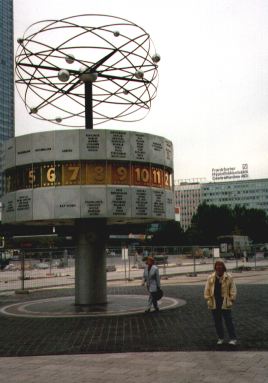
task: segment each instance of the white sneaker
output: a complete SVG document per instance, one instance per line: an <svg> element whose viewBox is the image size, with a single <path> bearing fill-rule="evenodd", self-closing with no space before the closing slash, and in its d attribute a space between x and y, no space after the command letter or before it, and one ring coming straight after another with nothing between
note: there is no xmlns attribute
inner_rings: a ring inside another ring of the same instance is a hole
<svg viewBox="0 0 268 383"><path fill-rule="evenodd" d="M234 347L237 343L237 340L236 339L232 339L229 341L229 345L234 345Z"/></svg>
<svg viewBox="0 0 268 383"><path fill-rule="evenodd" d="M220 339L220 337L217 342L217 345L222 345L224 343L224 339Z"/></svg>

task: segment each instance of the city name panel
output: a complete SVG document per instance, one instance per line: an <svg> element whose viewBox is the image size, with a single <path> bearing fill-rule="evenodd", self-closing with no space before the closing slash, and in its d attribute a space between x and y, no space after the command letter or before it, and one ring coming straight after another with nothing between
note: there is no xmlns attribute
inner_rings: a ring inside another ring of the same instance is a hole
<svg viewBox="0 0 268 383"><path fill-rule="evenodd" d="M2 219L4 223L48 221L69 220L80 218L107 218L109 223L119 223L174 219L173 182L173 148L171 142L163 137L142 133L125 131L97 130L64 130L58 131L29 134L8 140L5 145L4 156L4 174L5 194L3 198L3 210Z"/></svg>

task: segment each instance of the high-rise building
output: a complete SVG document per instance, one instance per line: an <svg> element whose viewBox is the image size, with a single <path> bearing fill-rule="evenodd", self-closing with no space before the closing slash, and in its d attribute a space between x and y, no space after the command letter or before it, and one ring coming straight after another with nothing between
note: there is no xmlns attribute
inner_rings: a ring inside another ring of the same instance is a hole
<svg viewBox="0 0 268 383"><path fill-rule="evenodd" d="M202 184L201 193L201 200L209 204L213 204L217 206L226 205L233 208L237 205L245 206L247 208L263 209L268 215L268 179L254 179L250 180L245 180L222 182L213 182Z"/></svg>
<svg viewBox="0 0 268 383"><path fill-rule="evenodd" d="M14 136L15 127L14 126L14 69L13 34L13 0L0 0L0 85L0 147L1 151L0 187L0 197L2 194L2 150L4 141Z"/></svg>
<svg viewBox="0 0 268 383"><path fill-rule="evenodd" d="M179 182L179 184L175 185L175 208L177 208L179 212L179 219L182 229L185 230L190 226L192 218L197 209L201 202L201 184L198 182L193 182Z"/></svg>
<svg viewBox="0 0 268 383"><path fill-rule="evenodd" d="M190 226L192 218L197 209L199 204L205 202L209 205L213 204L217 206L226 205L233 208L237 205L245 206L247 208L254 208L264 210L268 216L268 179L246 179L248 180L243 180L220 182L208 182L204 183L192 182L181 182L175 185L175 206L180 210L180 221L181 225L184 230Z"/></svg>

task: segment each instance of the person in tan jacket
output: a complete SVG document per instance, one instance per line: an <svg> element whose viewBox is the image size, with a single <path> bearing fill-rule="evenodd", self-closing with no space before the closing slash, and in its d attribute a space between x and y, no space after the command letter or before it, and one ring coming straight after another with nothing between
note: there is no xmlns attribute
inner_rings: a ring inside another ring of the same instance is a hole
<svg viewBox="0 0 268 383"><path fill-rule="evenodd" d="M233 279L231 275L226 272L226 267L223 261L219 259L215 262L214 269L215 270L208 278L205 287L204 294L204 298L206 299L209 309L211 309L213 317L218 338L217 344L220 345L224 343L224 338L223 317L225 322L228 333L230 339L229 344L232 345L236 345L237 343L236 335L234 325L232 319L232 315L231 308L236 298L237 290Z"/></svg>

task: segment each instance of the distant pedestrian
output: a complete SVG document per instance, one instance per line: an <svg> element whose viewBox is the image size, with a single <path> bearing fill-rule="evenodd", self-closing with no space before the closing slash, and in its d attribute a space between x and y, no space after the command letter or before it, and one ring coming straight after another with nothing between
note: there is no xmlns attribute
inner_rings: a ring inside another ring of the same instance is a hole
<svg viewBox="0 0 268 383"><path fill-rule="evenodd" d="M160 311L158 306L157 299L157 292L160 288L160 280L159 271L157 267L154 263L155 262L153 257L149 256L148 255L146 262L146 266L144 270L142 286L146 284L149 295L148 304L147 308L145 312L150 312L151 308L152 304L153 305L156 312Z"/></svg>
<svg viewBox="0 0 268 383"><path fill-rule="evenodd" d="M214 269L215 271L208 277L205 288L204 293L204 297L207 301L209 310L211 309L213 317L218 338L217 344L220 345L224 343L224 338L223 317L225 322L225 323L230 340L229 341L229 345L236 345L237 343L236 335L234 325L232 319L232 315L231 308L236 298L236 293L237 293L235 284L231 275L226 272L226 266L222 260L218 260L215 262Z"/></svg>
<svg viewBox="0 0 268 383"><path fill-rule="evenodd" d="M248 258L247 251L243 251L243 257L244 263L247 262L248 262Z"/></svg>

